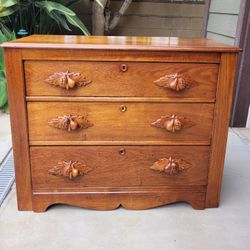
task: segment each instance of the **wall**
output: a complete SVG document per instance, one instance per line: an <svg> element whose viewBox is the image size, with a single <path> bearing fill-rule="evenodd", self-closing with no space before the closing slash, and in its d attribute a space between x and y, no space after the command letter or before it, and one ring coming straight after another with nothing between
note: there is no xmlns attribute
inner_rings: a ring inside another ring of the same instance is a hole
<svg viewBox="0 0 250 250"><path fill-rule="evenodd" d="M226 43L233 45L235 42L236 31L239 11L240 7L241 0L211 0L209 11L208 23L207 28L207 37L210 38Z"/></svg>
<svg viewBox="0 0 250 250"><path fill-rule="evenodd" d="M203 18L203 10L204 6L203 4L169 3L133 2L130 7L121 21L118 28L112 33L115 35L129 35L152 36L170 36L193 37L200 37L201 33ZM117 10L122 2L113 2L112 7Z"/></svg>
<svg viewBox="0 0 250 250"><path fill-rule="evenodd" d="M116 29L110 35L128 35L151 36L170 36L193 37L200 37L202 28L204 4L200 3L196 4L186 3L167 3L163 1L153 1L139 2L132 2L132 3ZM91 27L91 3L87 1L83 1L73 8L89 28ZM111 1L111 10L118 10L123 1Z"/></svg>

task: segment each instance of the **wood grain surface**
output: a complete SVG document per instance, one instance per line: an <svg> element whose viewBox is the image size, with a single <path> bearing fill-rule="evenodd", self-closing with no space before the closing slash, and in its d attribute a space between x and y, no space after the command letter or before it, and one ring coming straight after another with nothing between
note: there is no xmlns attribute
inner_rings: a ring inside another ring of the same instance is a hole
<svg viewBox="0 0 250 250"><path fill-rule="evenodd" d="M187 104L143 103L96 103L92 102L80 103L63 103L49 102L45 103L41 102L28 102L29 135L30 141L103 141L160 141L173 140L180 143L190 140L210 143L214 104ZM55 128L48 125L49 121L58 116L69 115L84 115L94 125L86 129L80 129L73 131L68 131ZM173 114L187 118L195 124L190 127L186 127L175 133L171 133L164 129L155 127L150 125L162 116ZM125 105L127 109L124 113L120 109L121 105Z"/></svg>
<svg viewBox="0 0 250 250"><path fill-rule="evenodd" d="M117 37L51 36L35 35L2 44L5 49L5 62L7 75L17 190L18 210L44 211L53 204L65 204L94 209L107 210L122 207L130 209L145 209L181 201L189 203L196 209L218 206L221 188L236 61L239 48L223 44L207 39L190 39L163 37ZM67 81L62 83L63 89L44 82L51 74L71 71L67 74L57 74L56 76L66 75ZM167 84L168 89L154 83L158 79L167 75L177 73L177 77Z"/></svg>
<svg viewBox="0 0 250 250"><path fill-rule="evenodd" d="M237 60L237 54L222 54L221 67L219 76L217 94L217 102L215 108L215 114L213 130L212 147L210 163L209 174L209 178L207 190L206 203L206 207L218 207L219 205L222 181L223 174L227 140L228 136L229 119L230 119L232 99L235 77L235 71Z"/></svg>
<svg viewBox="0 0 250 250"><path fill-rule="evenodd" d="M49 147L30 147L33 192L45 191L66 192L79 191L85 187L122 187L145 186L184 185L206 185L207 181L207 176L210 148L206 146L171 146L173 147L164 146L75 146ZM83 176L79 176L71 180L67 177L50 175L48 172L52 167L57 165L61 161L77 161L85 164L92 170L87 174ZM154 162L165 157L180 158L188 162L192 165L189 169L178 174L170 176L163 172L154 171L150 168Z"/></svg>
<svg viewBox="0 0 250 250"><path fill-rule="evenodd" d="M4 55L8 86L8 101L10 110L10 114L12 137L13 150L15 166L15 177L17 194L18 210L32 210L32 194L31 185L30 164L28 142L28 130L27 117L25 97L25 80L23 74L23 66L22 62L21 51L17 49L12 50L8 49L5 49L5 53Z"/></svg>
<svg viewBox="0 0 250 250"><path fill-rule="evenodd" d="M142 62L178 62L182 63L186 62L193 63L220 63L220 53L216 52L194 52L189 51L185 52L177 51L145 51L123 50L110 50L106 49L100 50L92 50L86 49L76 50L72 49L64 50L59 48L55 49L51 49L47 48L40 49L32 48L33 49L26 48L22 48L22 56L24 60L42 60L46 61L50 60L54 61L55 60L80 61L78 60L99 61L103 62L110 61L114 61L119 62L123 61Z"/></svg>
<svg viewBox="0 0 250 250"><path fill-rule="evenodd" d="M160 63L144 63L122 62L94 62L82 61L78 62L58 61L25 61L26 93L29 96L92 96L113 97L117 96L144 97L160 97L183 98L215 98L216 86L218 75L218 64L212 64ZM57 72L68 72L66 71L80 73L92 82L86 86L78 87L71 89L63 89L59 87L52 86L45 82L47 78ZM178 92L157 86L154 82L163 76L177 73L181 74L190 78L191 85L188 89ZM120 67L122 64L127 66L127 72L121 71Z"/></svg>
<svg viewBox="0 0 250 250"><path fill-rule="evenodd" d="M187 202L195 209L205 209L205 192L197 191L200 186L196 186L191 189L193 190L181 189L169 190L168 188L148 189L145 188L141 189L137 189L127 190L123 188L119 191L95 190L89 192L61 193L33 193L33 211L38 212L44 212L50 206L54 204L64 204L97 210L110 210L122 207L133 210L138 210L147 209L177 202Z"/></svg>
<svg viewBox="0 0 250 250"><path fill-rule="evenodd" d="M157 37L115 36L87 36L53 35L34 35L26 37L14 41L8 42L3 44L3 47L22 48L46 48L55 49L59 48L64 49L89 49L100 50L104 49L121 50L161 51L201 51L214 52L212 51L221 52L236 52L241 50L238 47L232 46L208 39L202 38L189 38L167 37Z"/></svg>

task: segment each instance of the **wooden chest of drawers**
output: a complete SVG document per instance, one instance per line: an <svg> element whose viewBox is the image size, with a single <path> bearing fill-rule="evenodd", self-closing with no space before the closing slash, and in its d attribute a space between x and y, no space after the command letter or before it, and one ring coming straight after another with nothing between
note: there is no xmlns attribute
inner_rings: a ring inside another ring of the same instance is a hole
<svg viewBox="0 0 250 250"><path fill-rule="evenodd" d="M15 161L18 205L19 210L45 211L50 205L60 203L96 209L114 209L120 206L130 209L145 209L179 201L189 202L196 209L218 206L220 193L230 110L238 48L228 46L205 39L154 38L146 37L89 37L67 36L40 36L36 35L4 44Z"/></svg>

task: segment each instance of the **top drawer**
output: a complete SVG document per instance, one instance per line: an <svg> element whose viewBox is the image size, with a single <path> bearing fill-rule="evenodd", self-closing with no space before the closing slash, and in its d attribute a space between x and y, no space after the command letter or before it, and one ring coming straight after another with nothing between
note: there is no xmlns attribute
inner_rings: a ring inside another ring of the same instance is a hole
<svg viewBox="0 0 250 250"><path fill-rule="evenodd" d="M72 61L25 61L26 92L27 96L75 96L122 97L133 97L188 98L207 98L211 99L215 98L216 86L218 74L218 64L212 64L173 63L162 63L106 62Z"/></svg>

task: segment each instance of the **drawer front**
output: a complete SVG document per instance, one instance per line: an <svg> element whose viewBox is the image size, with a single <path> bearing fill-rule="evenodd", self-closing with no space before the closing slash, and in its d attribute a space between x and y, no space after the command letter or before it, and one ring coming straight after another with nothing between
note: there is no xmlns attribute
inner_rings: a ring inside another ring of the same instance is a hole
<svg viewBox="0 0 250 250"><path fill-rule="evenodd" d="M147 141L162 142L170 140L176 142L181 142L190 140L210 142L214 104L197 104L193 103L189 104L157 103L112 103L84 102L80 103L76 102L67 103L63 102L50 102L46 103L40 102L28 102L29 135L30 141L127 141Z"/></svg>
<svg viewBox="0 0 250 250"><path fill-rule="evenodd" d="M55 61L25 61L25 67L26 87L28 96L97 96L101 97L114 96L152 97L195 98L215 98L216 85L218 74L218 64L198 64L176 63L143 63L121 62L85 62Z"/></svg>
<svg viewBox="0 0 250 250"><path fill-rule="evenodd" d="M84 187L121 187L144 186L183 185L207 185L207 179L209 156L209 147L205 146L127 146L122 147L118 146L66 146L58 147L51 146L47 147L30 147L31 156L32 184L34 191L44 190L53 191L60 191L72 189L79 190Z"/></svg>

